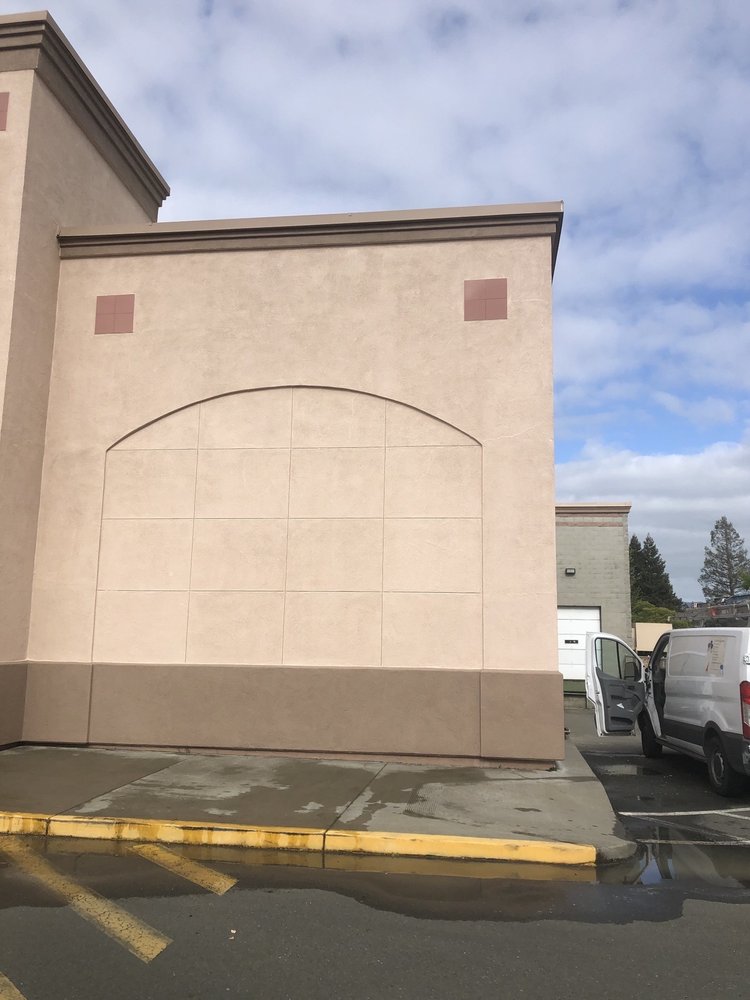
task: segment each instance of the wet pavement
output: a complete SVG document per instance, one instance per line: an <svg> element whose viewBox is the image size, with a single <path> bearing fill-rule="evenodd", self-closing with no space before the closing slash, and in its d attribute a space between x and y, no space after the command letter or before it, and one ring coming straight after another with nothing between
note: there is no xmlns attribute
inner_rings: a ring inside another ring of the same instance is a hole
<svg viewBox="0 0 750 1000"><path fill-rule="evenodd" d="M0 831L51 836L84 836L181 843L292 847L299 850L524 860L548 863L589 864L631 857L635 845L620 835L608 797L571 740L567 740L565 759L548 770L432 764L239 755L215 755L25 745L0 752Z"/></svg>
<svg viewBox="0 0 750 1000"><path fill-rule="evenodd" d="M324 854L198 846L170 846L34 837L0 837L0 1000L131 1000L212 1000L224 997L320 1000L340 998L439 1000L530 997L560 1000L626 1000L649 989L665 1000L746 995L745 947L750 928L750 797L722 800L710 790L702 765L674 754L646 762L636 739L599 740L592 732L590 714L574 709L567 716L573 739L600 779L628 835L638 838L637 854L614 864L586 867Z"/></svg>
<svg viewBox="0 0 750 1000"><path fill-rule="evenodd" d="M627 836L639 844L639 852L629 865L619 866L618 871L632 870L630 881L651 885L671 881L707 885L744 886L750 882L750 783L742 795L731 799L718 796L709 786L705 765L691 758L665 749L660 758L648 759L642 756L639 736L597 738L591 712L580 704L566 710L566 720L574 742L604 787Z"/></svg>
<svg viewBox="0 0 750 1000"><path fill-rule="evenodd" d="M141 855L137 845L10 837L11 851L0 854L0 997L29 1000L95 1000L215 998L369 998L373 1000L524 997L626 1000L649 986L663 999L744 996L746 977L745 945L750 925L750 878L713 885L687 878L644 883L649 858L638 874L621 867L551 871L548 867L507 865L371 858L337 859L341 867L321 867L308 855L270 855L233 849L175 848L167 852L176 863ZM179 868L184 860L225 880L215 891L194 882L196 871ZM80 904L90 898L100 903L88 912ZM61 895L69 882L76 896L68 900ZM26 849L38 859L29 867Z"/></svg>

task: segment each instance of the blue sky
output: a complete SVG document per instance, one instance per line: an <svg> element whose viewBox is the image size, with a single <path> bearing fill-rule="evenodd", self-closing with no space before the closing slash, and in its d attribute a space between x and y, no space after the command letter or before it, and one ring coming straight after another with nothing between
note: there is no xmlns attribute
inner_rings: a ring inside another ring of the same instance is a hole
<svg viewBox="0 0 750 1000"><path fill-rule="evenodd" d="M173 188L161 220L259 216L556 200L565 200L566 218L555 281L556 442L558 499L632 501L631 531L654 535L678 593L687 600L701 597L697 581L710 528L725 514L750 543L750 6L739 0L469 0L443 3L424 0L57 0L51 13ZM0 0L2 14L24 9L17 1Z"/></svg>

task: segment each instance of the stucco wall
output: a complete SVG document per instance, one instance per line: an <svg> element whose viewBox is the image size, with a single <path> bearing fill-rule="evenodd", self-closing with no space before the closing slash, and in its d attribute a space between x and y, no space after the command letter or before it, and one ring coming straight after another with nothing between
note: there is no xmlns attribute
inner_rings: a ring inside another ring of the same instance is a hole
<svg viewBox="0 0 750 1000"><path fill-rule="evenodd" d="M3 415L11 335L17 260L28 131L28 119L33 79L32 72L1 72L0 77L0 92L13 94L9 103L7 129L0 131L0 160L3 165L3 176L0 185L0 483L10 478L12 469L3 467L13 458L11 442L4 445ZM11 563L12 541L8 508L2 489L0 494L0 566L6 582L4 591L0 583L0 744L17 741L21 733L25 692L26 664L2 662L5 660L24 659L28 614L23 621L23 643L14 641L18 632L16 609L8 582L13 581L13 568ZM4 451L8 456L3 464Z"/></svg>
<svg viewBox="0 0 750 1000"><path fill-rule="evenodd" d="M0 254L0 282L13 289L12 312L0 313L0 352L5 373L0 453L3 576L0 587L0 740L134 743L551 760L563 754L561 687L556 669L551 351L551 266L562 220L561 205L512 206L312 219L150 226L167 186L46 15L0 20L16 42L0 48L1 65L25 71L9 75L9 197L0 197L0 221L9 223ZM96 319L99 296L135 304L134 322ZM534 622L518 630L518 609L533 604Z"/></svg>
<svg viewBox="0 0 750 1000"><path fill-rule="evenodd" d="M17 660L26 656L38 508L59 271L58 229L82 218L102 223L147 222L146 214L44 84L31 72L3 73L10 96L8 129L0 138L11 150L11 190L0 211L11 214L8 245L4 233L1 267L9 294L0 306L5 312L12 307L12 321L0 329L7 338L7 366L0 433L0 476L4 485L0 496L0 522L13 528L0 533L0 561L5 569L0 578L0 657Z"/></svg>
<svg viewBox="0 0 750 1000"><path fill-rule="evenodd" d="M106 454L123 435L165 414L217 395L278 386L316 386L362 392L413 407L456 428L481 444L482 466L484 665L492 668L553 669L555 662L554 502L552 497L549 243L545 239L389 246L63 261L61 279L29 656L33 659L83 661L91 658ZM503 322L464 323L461 307L464 278L508 276L511 318ZM135 333L122 335L93 335L95 295L131 292L136 294ZM538 611L533 642L517 633L517 606L531 596Z"/></svg>
<svg viewBox="0 0 750 1000"><path fill-rule="evenodd" d="M63 260L46 442L29 654L32 661L25 738L34 739L50 725L73 741L160 742L188 740L208 745L550 760L562 754L561 687L556 669L549 243L545 238ZM508 320L470 323L463 319L463 280L495 276L508 278ZM135 294L134 333L94 335L96 295ZM88 691L88 718L79 708L53 720L40 694L42 669L48 693L61 679L42 663L67 663L65 681ZM520 634L517 608L532 602L536 619ZM381 705L365 727L359 698ZM163 722L150 729L149 704ZM274 697L278 727L267 727Z"/></svg>
<svg viewBox="0 0 750 1000"><path fill-rule="evenodd" d="M118 443L107 455L93 653L95 661L405 666L480 666L482 661L482 611L481 450L477 443L453 428L408 407L371 396L334 389L295 387L253 391L215 398L169 415Z"/></svg>
<svg viewBox="0 0 750 1000"><path fill-rule="evenodd" d="M0 186L0 301L0 385L4 390L9 348L14 296L13 292L16 270L28 133L28 123L33 77L33 72L0 72L0 92L12 94L12 98L9 103L7 129L0 131L0 151L3 167L3 177Z"/></svg>

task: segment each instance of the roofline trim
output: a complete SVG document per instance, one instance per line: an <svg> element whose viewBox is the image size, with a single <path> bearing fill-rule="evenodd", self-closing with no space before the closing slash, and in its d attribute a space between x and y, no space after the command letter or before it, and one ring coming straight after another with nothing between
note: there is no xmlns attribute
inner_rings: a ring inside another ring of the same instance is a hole
<svg viewBox="0 0 750 1000"><path fill-rule="evenodd" d="M551 244L551 268L553 272L564 217L562 201L517 205L502 205L386 212L164 223L127 228L62 229L58 237L61 258L66 259L173 253L197 253L226 251L292 249L355 245L416 243L538 237L550 238Z"/></svg>
<svg viewBox="0 0 750 1000"><path fill-rule="evenodd" d="M592 515L610 515L625 514L629 513L632 508L632 503L628 502L615 503L595 502L588 502L574 503L560 503L555 505L555 511L557 516L580 516L585 514Z"/></svg>
<svg viewBox="0 0 750 1000"><path fill-rule="evenodd" d="M49 13L42 11L0 16L0 71L34 70L116 173L149 215L155 218L159 207L169 193L168 185Z"/></svg>

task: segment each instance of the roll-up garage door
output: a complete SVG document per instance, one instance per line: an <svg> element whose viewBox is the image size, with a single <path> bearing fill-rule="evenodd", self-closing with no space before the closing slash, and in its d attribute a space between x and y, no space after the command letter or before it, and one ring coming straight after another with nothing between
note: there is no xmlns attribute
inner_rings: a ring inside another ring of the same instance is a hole
<svg viewBox="0 0 750 1000"><path fill-rule="evenodd" d="M586 636L588 632L601 632L601 615L599 607L558 607L558 647L559 667L565 680L584 680L585 674Z"/></svg>

